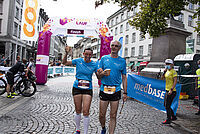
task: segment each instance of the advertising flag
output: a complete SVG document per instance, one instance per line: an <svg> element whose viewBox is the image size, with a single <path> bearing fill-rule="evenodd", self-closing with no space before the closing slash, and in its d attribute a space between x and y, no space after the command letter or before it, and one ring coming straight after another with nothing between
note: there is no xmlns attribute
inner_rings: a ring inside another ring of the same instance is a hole
<svg viewBox="0 0 200 134"><path fill-rule="evenodd" d="M38 25L39 9L39 0L24 0L23 5L22 21L21 26L21 36L20 36L22 40L37 41L38 37Z"/></svg>
<svg viewBox="0 0 200 134"><path fill-rule="evenodd" d="M120 37L119 41L121 44L121 48L119 52L118 53L119 56L122 56L123 48L123 37Z"/></svg>

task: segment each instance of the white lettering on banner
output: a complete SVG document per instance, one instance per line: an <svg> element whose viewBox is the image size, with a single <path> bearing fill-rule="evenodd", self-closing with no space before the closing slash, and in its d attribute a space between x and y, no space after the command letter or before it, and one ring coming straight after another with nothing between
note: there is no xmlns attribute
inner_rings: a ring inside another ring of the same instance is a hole
<svg viewBox="0 0 200 134"><path fill-rule="evenodd" d="M135 84L134 88L137 90L141 90L139 91L144 92L156 97L163 99L164 99L164 97L165 91L163 91L156 89L151 88L151 84L147 84L146 86L136 83Z"/></svg>
<svg viewBox="0 0 200 134"><path fill-rule="evenodd" d="M44 65L48 65L49 60L49 56L43 55L37 55L36 60L36 64Z"/></svg>

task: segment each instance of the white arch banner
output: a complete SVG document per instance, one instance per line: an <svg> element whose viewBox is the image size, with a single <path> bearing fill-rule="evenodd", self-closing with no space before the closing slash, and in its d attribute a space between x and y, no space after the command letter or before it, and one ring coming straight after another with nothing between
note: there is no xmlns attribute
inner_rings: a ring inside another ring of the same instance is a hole
<svg viewBox="0 0 200 134"><path fill-rule="evenodd" d="M94 37L96 38L100 36L98 35L107 36L111 36L111 34L106 24L101 20L94 18L90 19L86 18L69 18L67 17L63 18L55 17L51 17L44 26L43 28L43 32L47 31L49 30L53 35L54 36L59 36L78 37Z"/></svg>

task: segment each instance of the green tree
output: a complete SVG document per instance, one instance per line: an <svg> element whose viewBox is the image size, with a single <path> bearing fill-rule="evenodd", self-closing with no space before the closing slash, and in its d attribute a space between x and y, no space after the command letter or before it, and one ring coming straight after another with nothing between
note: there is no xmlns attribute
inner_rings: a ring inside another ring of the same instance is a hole
<svg viewBox="0 0 200 134"><path fill-rule="evenodd" d="M162 34L163 34L167 27L167 18L172 18L176 16L180 15L181 11L185 10L185 6L189 4L190 1L193 4L199 4L200 0L99 0L101 1L95 3L95 8L96 6L101 5L106 2L111 3L109 2L119 3L120 7L124 7L124 6L128 8L128 10L134 10L132 9L138 6L139 6L141 10L130 20L129 19L129 24L136 27L136 29L141 31L144 36L146 33L150 33L148 34L153 37L157 37ZM197 18L200 14L200 5L197 10L195 8L196 12L193 16L193 18ZM197 26L198 27L194 27L196 32L200 33L200 22L196 20Z"/></svg>

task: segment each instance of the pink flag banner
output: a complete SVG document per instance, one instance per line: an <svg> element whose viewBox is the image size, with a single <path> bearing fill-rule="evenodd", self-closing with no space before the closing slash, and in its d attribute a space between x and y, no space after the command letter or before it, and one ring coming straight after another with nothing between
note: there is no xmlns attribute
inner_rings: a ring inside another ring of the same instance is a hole
<svg viewBox="0 0 200 134"><path fill-rule="evenodd" d="M113 36L108 36L110 37L105 36L105 37L101 35L100 34L101 43L100 54L100 58L105 55L107 55L111 53L111 51L110 44L113 39Z"/></svg>

